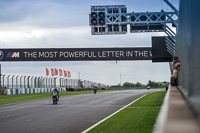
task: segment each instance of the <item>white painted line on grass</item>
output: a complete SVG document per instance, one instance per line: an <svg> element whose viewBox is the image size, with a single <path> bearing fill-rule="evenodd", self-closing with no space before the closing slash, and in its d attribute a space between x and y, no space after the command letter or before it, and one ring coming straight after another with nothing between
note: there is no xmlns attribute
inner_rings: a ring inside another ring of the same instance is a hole
<svg viewBox="0 0 200 133"><path fill-rule="evenodd" d="M95 127L103 122L116 114L125 108L129 106L138 100L147 95L147 94L146 94L142 96L132 102L118 110L112 114L98 122L92 126L80 133L86 133ZM147 93L149 94L151 93Z"/></svg>

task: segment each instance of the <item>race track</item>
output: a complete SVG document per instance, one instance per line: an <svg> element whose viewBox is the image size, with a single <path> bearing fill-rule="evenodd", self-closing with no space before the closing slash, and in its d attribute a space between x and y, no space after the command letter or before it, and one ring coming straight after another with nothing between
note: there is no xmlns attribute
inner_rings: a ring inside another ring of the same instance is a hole
<svg viewBox="0 0 200 133"><path fill-rule="evenodd" d="M51 99L40 100L28 102L12 104L8 105L0 105L0 132L3 133L79 133L83 131L116 111L138 98L145 94L152 92L157 90L126 90L124 91L118 91L106 92L94 94L85 94L61 97L58 105L53 105Z"/></svg>

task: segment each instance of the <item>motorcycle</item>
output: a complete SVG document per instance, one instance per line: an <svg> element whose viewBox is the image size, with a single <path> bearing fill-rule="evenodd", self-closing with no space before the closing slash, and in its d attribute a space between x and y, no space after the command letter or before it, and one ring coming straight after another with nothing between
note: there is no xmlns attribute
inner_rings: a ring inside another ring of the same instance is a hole
<svg viewBox="0 0 200 133"><path fill-rule="evenodd" d="M57 104L58 102L58 95L56 91L54 91L53 90L52 95L53 104Z"/></svg>

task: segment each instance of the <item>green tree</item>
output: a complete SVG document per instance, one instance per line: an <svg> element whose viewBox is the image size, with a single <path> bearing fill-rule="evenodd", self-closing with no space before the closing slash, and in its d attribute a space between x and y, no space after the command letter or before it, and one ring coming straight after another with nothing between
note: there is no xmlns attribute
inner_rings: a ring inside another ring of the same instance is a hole
<svg viewBox="0 0 200 133"><path fill-rule="evenodd" d="M131 85L131 83L127 82L126 81L123 85L123 87L130 87Z"/></svg>
<svg viewBox="0 0 200 133"><path fill-rule="evenodd" d="M123 87L140 87L147 88L145 87L150 86L152 88L164 88L169 85L169 82L163 81L165 82L157 82L149 80L147 84L146 85L144 84L139 83L141 82L137 82L136 84L128 82L125 82L123 85Z"/></svg>
<svg viewBox="0 0 200 133"><path fill-rule="evenodd" d="M136 85L136 87L142 87L142 84L139 82L137 82Z"/></svg>

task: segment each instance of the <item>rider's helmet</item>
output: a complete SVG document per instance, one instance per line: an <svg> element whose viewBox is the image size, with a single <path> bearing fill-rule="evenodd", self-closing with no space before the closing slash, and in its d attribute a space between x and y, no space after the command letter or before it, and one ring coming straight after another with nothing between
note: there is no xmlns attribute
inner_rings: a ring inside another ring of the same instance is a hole
<svg viewBox="0 0 200 133"><path fill-rule="evenodd" d="M54 91L57 91L57 88L55 88Z"/></svg>

